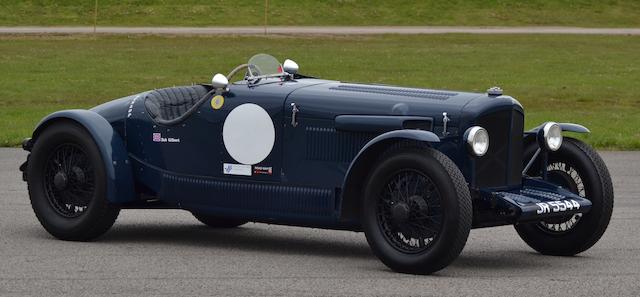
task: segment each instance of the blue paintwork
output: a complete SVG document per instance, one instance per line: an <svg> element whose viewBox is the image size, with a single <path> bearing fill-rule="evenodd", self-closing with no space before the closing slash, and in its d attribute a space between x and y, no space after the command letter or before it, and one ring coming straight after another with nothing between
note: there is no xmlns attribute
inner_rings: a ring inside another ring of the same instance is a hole
<svg viewBox="0 0 640 297"><path fill-rule="evenodd" d="M122 139L109 122L104 117L93 111L85 110L65 110L53 113L43 119L37 126L33 134L33 139L37 139L40 132L50 124L54 123L57 120L71 120L83 126L91 135L96 143L101 153L106 172L107 182L107 197L110 202L115 203L122 203L134 201L135 195L133 184L134 182L126 148Z"/></svg>
<svg viewBox="0 0 640 297"><path fill-rule="evenodd" d="M414 140L420 142L431 143L440 142L440 138L431 131L413 130L396 130L381 134L365 144L364 146L359 152L351 163L350 168L357 164L361 156L369 149L373 146L377 145L381 143L390 141L395 140Z"/></svg>
<svg viewBox="0 0 640 297"><path fill-rule="evenodd" d="M524 114L521 104L510 96L490 96L483 94L348 83L310 78L283 81L271 77L251 86L243 81L229 85L223 106L215 111L208 101L201 105L195 113L178 125L166 126L155 123L148 114L144 102L147 92L115 100L88 110L76 110L57 112L44 119L34 133L34 140L45 126L60 118L74 120L86 128L99 146L107 169L109 201L127 207L144 208L147 200L159 201L164 207L177 208L223 216L233 216L261 222L357 230L361 182L376 159L385 149L397 141L406 140L422 143L443 152L458 166L473 190L495 193L507 191L511 193L522 189L521 184L489 189L476 189L474 173L476 160L469 154L462 137L467 128L478 124L479 117L502 111L513 111ZM222 138L222 128L228 112L244 103L253 103L262 107L272 119L275 130L275 145L267 158L255 166L271 168L272 174L246 176L224 175L222 163L236 163L226 150ZM160 133L162 137L180 139L177 143L160 143L153 141L153 133ZM563 124L563 129L576 132L587 129L579 125ZM292 125L292 102L300 109L296 117L297 127ZM446 135L443 130L443 111L449 116ZM562 192L556 188L547 188L548 193Z"/></svg>
<svg viewBox="0 0 640 297"><path fill-rule="evenodd" d="M335 128L340 131L357 132L377 132L381 133L391 131L405 129L408 124L413 123L422 123L427 127L424 129L429 131L433 129L433 119L429 117L409 116L388 116L366 115L340 115L335 117Z"/></svg>

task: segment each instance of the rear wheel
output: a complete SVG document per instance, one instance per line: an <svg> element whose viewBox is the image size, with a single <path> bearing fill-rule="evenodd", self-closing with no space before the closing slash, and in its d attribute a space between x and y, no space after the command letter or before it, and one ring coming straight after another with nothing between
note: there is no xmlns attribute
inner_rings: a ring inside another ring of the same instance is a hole
<svg viewBox="0 0 640 297"><path fill-rule="evenodd" d="M530 247L543 254L568 256L577 254L590 248L603 236L612 215L614 194L610 175L603 161L597 153L586 144L578 140L566 137L559 151L549 153L547 169L547 180L591 201L592 207L588 213L568 216L538 222L516 224L515 228L519 235ZM533 145L527 148L525 162L529 160L537 147ZM528 174L532 176L539 175L540 165L532 167Z"/></svg>
<svg viewBox="0 0 640 297"><path fill-rule="evenodd" d="M36 216L44 228L51 234L59 239L80 241L91 240L105 233L114 223L119 213L119 208L109 204L106 198L106 177L103 160L99 151L91 136L83 127L71 122L60 122L54 124L43 131L36 141L29 159L28 168L28 185L31 204Z"/></svg>
<svg viewBox="0 0 640 297"><path fill-rule="evenodd" d="M444 268L458 256L465 244L470 230L472 217L470 196L468 188L461 173L452 161L441 153L430 148L414 147L398 147L386 153L372 172L366 184L363 206L362 220L367 240L374 253L382 262L395 271L416 274L428 274Z"/></svg>
<svg viewBox="0 0 640 297"><path fill-rule="evenodd" d="M214 228L234 228L245 224L249 221L239 219L227 218L216 216L193 212L194 217L199 221L208 226Z"/></svg>

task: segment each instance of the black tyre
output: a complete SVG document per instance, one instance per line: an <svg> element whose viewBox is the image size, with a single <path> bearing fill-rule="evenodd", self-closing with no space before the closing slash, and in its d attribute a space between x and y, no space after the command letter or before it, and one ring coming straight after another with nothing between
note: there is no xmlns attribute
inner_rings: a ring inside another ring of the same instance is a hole
<svg viewBox="0 0 640 297"><path fill-rule="evenodd" d="M52 235L60 239L76 241L85 241L93 239L105 233L114 223L119 213L119 208L108 203L106 197L106 176L103 161L98 149L90 134L82 127L72 122L57 122L46 128L37 139L29 158L28 169L28 187L31 204L37 218L44 228Z"/></svg>
<svg viewBox="0 0 640 297"><path fill-rule="evenodd" d="M210 227L215 228L234 228L245 224L249 221L239 219L219 217L200 213L192 213L197 220Z"/></svg>
<svg viewBox="0 0 640 297"><path fill-rule="evenodd" d="M428 274L439 270L450 264L460 253L465 245L471 227L472 217L471 200L468 187L460 171L450 159L436 150L425 147L395 147L383 155L369 176L365 186L362 210L362 222L367 240L373 252L385 265L397 272L417 274Z"/></svg>
<svg viewBox="0 0 640 297"><path fill-rule="evenodd" d="M549 153L547 180L573 192L592 202L592 208L588 213L569 216L545 221L515 225L518 234L529 246L540 253L548 255L571 256L582 252L593 246L603 235L609 223L612 214L614 197L612 182L608 170L600 156L588 145L578 140L571 138L565 138L559 151ZM536 149L537 145L530 145L525 152L525 163L531 158ZM528 175L533 176L539 175L540 163L529 170Z"/></svg>

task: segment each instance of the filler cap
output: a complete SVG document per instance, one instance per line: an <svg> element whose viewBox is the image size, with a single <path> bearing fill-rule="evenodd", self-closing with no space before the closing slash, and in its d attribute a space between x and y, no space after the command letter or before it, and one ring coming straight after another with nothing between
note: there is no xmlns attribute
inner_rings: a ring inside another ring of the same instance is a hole
<svg viewBox="0 0 640 297"><path fill-rule="evenodd" d="M488 89L487 90L487 94L490 96L499 96L503 95L503 91L500 87L496 86L495 86Z"/></svg>

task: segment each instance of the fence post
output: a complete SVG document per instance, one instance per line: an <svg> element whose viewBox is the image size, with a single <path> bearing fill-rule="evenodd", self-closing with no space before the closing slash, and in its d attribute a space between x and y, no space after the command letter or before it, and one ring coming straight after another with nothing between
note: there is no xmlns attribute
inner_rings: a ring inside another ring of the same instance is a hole
<svg viewBox="0 0 640 297"><path fill-rule="evenodd" d="M95 36L97 29L97 22L98 4L98 0L95 0L94 13L94 23L93 32Z"/></svg>
<svg viewBox="0 0 640 297"><path fill-rule="evenodd" d="M264 18L264 35L267 35L268 17L268 0L265 0Z"/></svg>

